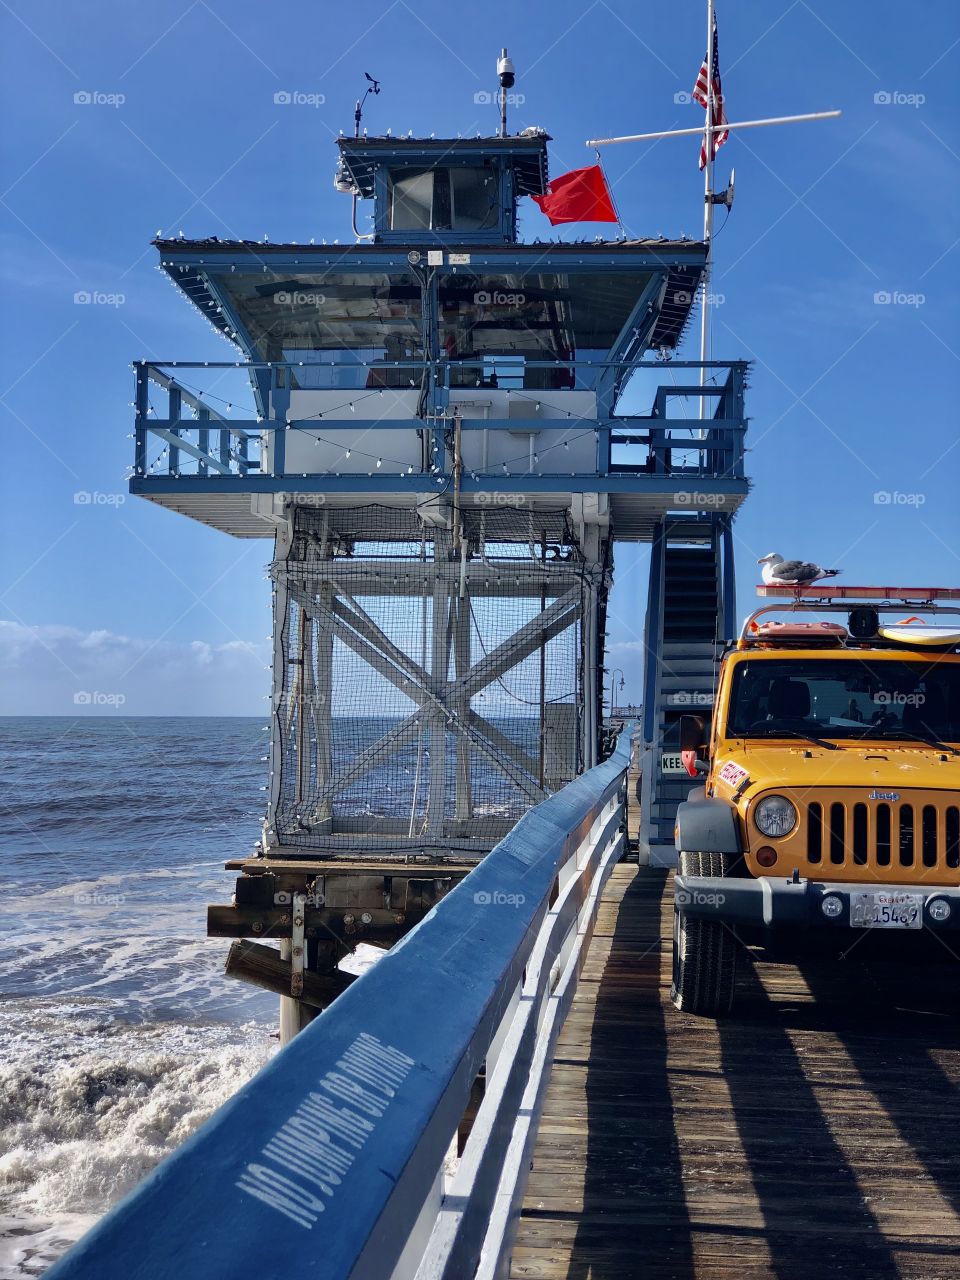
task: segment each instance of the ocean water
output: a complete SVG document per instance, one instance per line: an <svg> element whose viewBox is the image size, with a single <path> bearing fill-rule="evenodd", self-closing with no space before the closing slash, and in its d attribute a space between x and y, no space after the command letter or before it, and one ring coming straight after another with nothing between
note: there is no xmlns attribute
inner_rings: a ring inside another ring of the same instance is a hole
<svg viewBox="0 0 960 1280"><path fill-rule="evenodd" d="M259 834L266 769L266 722L250 718L87 718L0 718L3 834L0 905L0 1280L40 1275L65 1249L265 1063L276 1050L277 998L222 976L228 941L205 938L205 905L230 900L235 876L223 870L224 859L248 853Z"/></svg>

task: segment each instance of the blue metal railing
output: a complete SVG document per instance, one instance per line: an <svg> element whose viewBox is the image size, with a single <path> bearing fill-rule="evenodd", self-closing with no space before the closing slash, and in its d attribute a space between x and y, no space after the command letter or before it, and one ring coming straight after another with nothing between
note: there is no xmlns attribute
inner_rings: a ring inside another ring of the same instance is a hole
<svg viewBox="0 0 960 1280"><path fill-rule="evenodd" d="M350 474L357 466L346 462L351 445L371 430L409 433L414 427L434 433L437 473L420 463L409 469L417 475L446 476L453 468L442 434L453 425L450 413L419 419L382 417L376 411L385 392L412 393L428 380L443 400L453 384L476 374L479 388L491 361L421 362L370 361L355 367L363 370L364 387L342 389L344 403L304 419L291 419L288 412L296 383L327 369L333 375L353 372L354 365L306 362L139 362L137 366L134 478L205 479L210 490L222 489L224 480L303 478L303 471L287 471L285 442L291 432L311 432L336 446L343 441L343 473ZM594 417L536 417L536 431L545 435L543 475L563 474L559 442L593 431L597 435L596 474L607 477L655 476L664 481L683 478L741 480L744 474L744 364L740 362L672 362L669 369L708 369L725 377L721 385L694 386L660 385L650 413ZM193 371L240 371L249 377L263 412L252 418L232 416L212 403L221 399L187 385ZM572 361L561 366L549 361L526 361L525 370L553 374L585 367L598 376L616 362ZM463 431L517 431L527 419L462 417L460 426ZM472 470L462 478L465 490L483 480L504 481L500 462L488 477ZM670 401L697 401L695 417L670 416ZM698 401L704 397L717 400L714 414L700 419ZM524 399L536 399L536 395L505 385L498 387ZM512 475L528 475L531 469L520 458ZM640 364L636 371L663 371L664 366ZM156 389L167 396L155 405ZM382 488L388 471L375 478Z"/></svg>
<svg viewBox="0 0 960 1280"><path fill-rule="evenodd" d="M505 839L408 936L353 985L47 1273L51 1280L180 1280L184 1277L306 1274L331 1280L399 1280L415 1273L452 1279L504 1276L556 1037L576 985L605 878L623 850L625 778L633 723L626 725L614 755L527 813ZM456 1172L444 1187L444 1167L478 1075L485 1067L485 1094Z"/></svg>

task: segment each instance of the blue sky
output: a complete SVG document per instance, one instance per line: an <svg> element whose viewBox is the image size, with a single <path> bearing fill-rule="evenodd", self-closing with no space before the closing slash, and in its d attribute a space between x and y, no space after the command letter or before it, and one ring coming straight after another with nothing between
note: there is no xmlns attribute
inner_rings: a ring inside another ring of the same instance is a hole
<svg viewBox="0 0 960 1280"><path fill-rule="evenodd" d="M0 647L4 713L261 713L267 685L270 542L236 540L123 494L132 451L132 358L226 359L230 350L156 271L155 232L280 239L349 238L349 202L333 190L334 136L348 130L366 69L384 82L366 117L371 132L493 132L494 112L474 99L494 87L497 50L507 44L519 72L511 129L539 123L551 133L553 174L590 162L585 138L693 125L703 117L685 102L705 48L704 5L639 6L622 0L453 6L432 0L339 6L179 0L140 7L113 0L93 5L2 3L5 130L0 231L3 313ZM718 177L737 166L737 206L716 240L714 355L752 358L748 468L755 487L736 525L742 613L749 605L758 557L771 549L843 568L845 581L960 583L957 278L960 157L955 108L960 14L953 0L834 6L822 0L729 0L718 5L721 63L729 116L740 119L841 107L841 121L735 134L719 154ZM636 235L700 233L702 189L695 138L606 148L603 161L626 226ZM638 697L646 548L619 547L610 623L610 663L627 671L626 696ZM531 206L521 224L527 237L549 234L547 221ZM318 106L275 103L283 91L324 99ZM76 707L77 691L114 697ZM102 299L78 305L81 291Z"/></svg>

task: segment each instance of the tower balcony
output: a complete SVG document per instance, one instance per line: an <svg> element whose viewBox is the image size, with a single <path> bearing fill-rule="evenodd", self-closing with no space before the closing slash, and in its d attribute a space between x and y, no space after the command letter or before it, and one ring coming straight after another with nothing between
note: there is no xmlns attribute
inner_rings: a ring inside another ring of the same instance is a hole
<svg viewBox="0 0 960 1280"><path fill-rule="evenodd" d="M239 537L270 536L289 504L326 506L331 516L369 502L422 508L433 499L453 500L464 506L527 506L533 510L563 509L587 502L620 539L648 540L665 515L734 514L746 495L744 389L747 366L743 361L636 362L612 410L603 389L616 381L621 363L609 360L553 361L490 355L482 359L363 361L137 362L135 455L130 492ZM253 414L197 384L242 378L258 404ZM640 400L643 412L625 410Z"/></svg>

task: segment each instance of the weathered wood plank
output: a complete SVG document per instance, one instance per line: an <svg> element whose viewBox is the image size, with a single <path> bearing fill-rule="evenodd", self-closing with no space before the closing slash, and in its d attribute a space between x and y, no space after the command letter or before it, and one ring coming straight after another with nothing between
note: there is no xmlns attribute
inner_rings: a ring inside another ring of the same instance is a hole
<svg viewBox="0 0 960 1280"><path fill-rule="evenodd" d="M242 940L231 945L225 965L227 975L282 995L291 995L292 961L282 958L279 951L269 946ZM299 998L306 1004L319 1009L324 1009L355 980L353 975L338 972L332 975L320 975L306 968L302 975L302 993Z"/></svg>
<svg viewBox="0 0 960 1280"><path fill-rule="evenodd" d="M960 1027L955 1016L958 971L871 975L820 966L756 965L746 956L738 1016L719 1024L678 1014L669 1002L672 883L668 874L621 864L610 879L580 987L559 1040L512 1263L513 1280L771 1280L819 1280L822 1276L960 1280L960 1142Z"/></svg>

